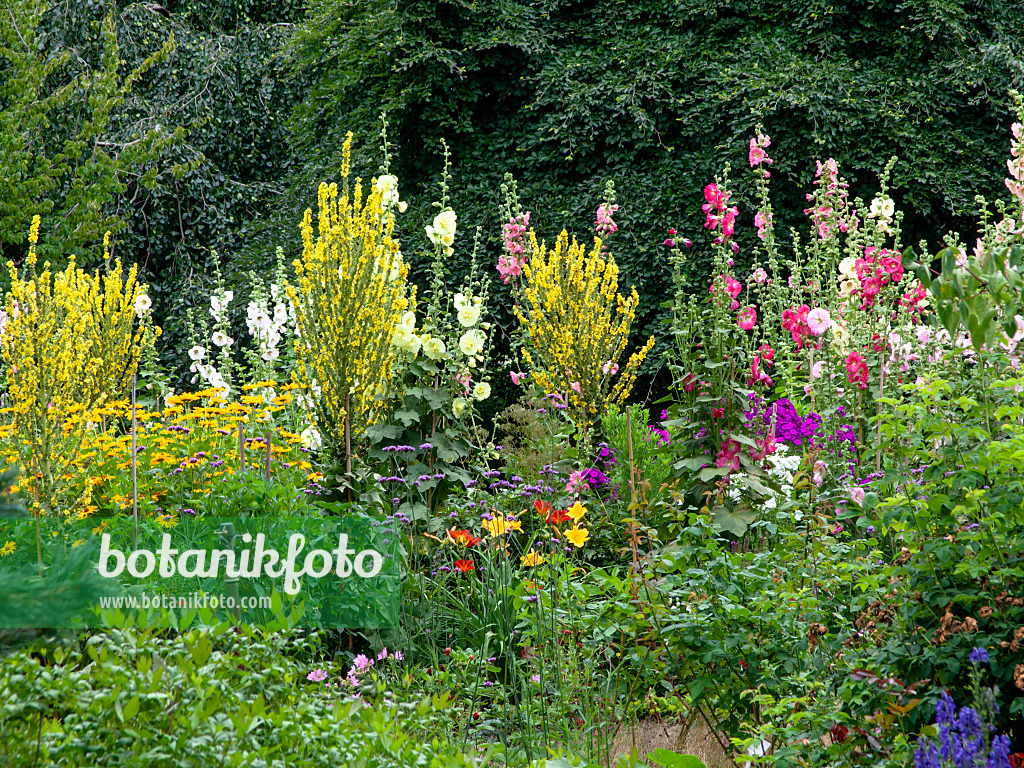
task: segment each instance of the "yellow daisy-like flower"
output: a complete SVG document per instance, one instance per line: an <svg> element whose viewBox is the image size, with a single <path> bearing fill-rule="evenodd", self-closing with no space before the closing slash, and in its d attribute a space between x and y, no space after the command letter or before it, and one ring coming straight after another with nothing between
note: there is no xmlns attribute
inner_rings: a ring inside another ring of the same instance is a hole
<svg viewBox="0 0 1024 768"><path fill-rule="evenodd" d="M0 547L0 556L5 556L9 555L14 552L16 546L13 541L7 541L3 547Z"/></svg>
<svg viewBox="0 0 1024 768"><path fill-rule="evenodd" d="M521 564L528 567L532 567L546 562L546 558L540 555L534 550L530 550L527 554L521 557Z"/></svg>
<svg viewBox="0 0 1024 768"><path fill-rule="evenodd" d="M521 521L514 519L510 521L500 516L496 516L489 520L486 519L482 520L482 527L486 529L492 537L500 536L509 531L522 531Z"/></svg>
<svg viewBox="0 0 1024 768"><path fill-rule="evenodd" d="M578 523L588 511L578 500L565 513L574 520L578 525Z"/></svg>
<svg viewBox="0 0 1024 768"><path fill-rule="evenodd" d="M585 528L574 527L574 528L564 530L564 536L577 548L581 548L589 538L589 531Z"/></svg>
<svg viewBox="0 0 1024 768"><path fill-rule="evenodd" d="M156 517L156 523L161 526L167 528L175 527L177 524L177 515L166 513Z"/></svg>

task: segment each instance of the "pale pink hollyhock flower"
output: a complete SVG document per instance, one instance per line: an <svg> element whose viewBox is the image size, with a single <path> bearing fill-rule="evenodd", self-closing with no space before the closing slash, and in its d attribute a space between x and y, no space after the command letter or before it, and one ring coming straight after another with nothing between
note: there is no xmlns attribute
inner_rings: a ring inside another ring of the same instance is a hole
<svg viewBox="0 0 1024 768"><path fill-rule="evenodd" d="M744 330L750 330L755 327L757 320L757 316L756 309L752 306L747 306L738 313L737 318L737 323L740 328Z"/></svg>
<svg viewBox="0 0 1024 768"><path fill-rule="evenodd" d="M572 390L578 393L581 393L581 386L579 382L571 382L570 386Z"/></svg>
<svg viewBox="0 0 1024 768"><path fill-rule="evenodd" d="M804 388L805 395L810 396L812 392L813 388L810 384L805 384L803 390Z"/></svg>
<svg viewBox="0 0 1024 768"><path fill-rule="evenodd" d="M859 505L863 503L866 493L863 488L857 487L848 488L848 492L851 500Z"/></svg>
<svg viewBox="0 0 1024 768"><path fill-rule="evenodd" d="M816 335L820 335L830 328L833 324L829 313L826 309L820 307L811 310L808 314L806 322L812 334Z"/></svg>
<svg viewBox="0 0 1024 768"><path fill-rule="evenodd" d="M517 386L521 384L525 377L525 374L514 372L510 372L510 377L513 383Z"/></svg>
<svg viewBox="0 0 1024 768"><path fill-rule="evenodd" d="M764 269L759 267L752 275L754 282L759 284L764 283L767 279L767 274Z"/></svg>
<svg viewBox="0 0 1024 768"><path fill-rule="evenodd" d="M810 379L817 379L821 377L822 373L823 363L822 361L818 361L813 364L810 369Z"/></svg>
<svg viewBox="0 0 1024 768"><path fill-rule="evenodd" d="M602 373L605 375L613 375L618 372L619 368L618 364L612 361L613 360L608 360L602 367Z"/></svg>
<svg viewBox="0 0 1024 768"><path fill-rule="evenodd" d="M927 344L931 339L931 330L924 326L919 326L916 330L917 339L921 345Z"/></svg>

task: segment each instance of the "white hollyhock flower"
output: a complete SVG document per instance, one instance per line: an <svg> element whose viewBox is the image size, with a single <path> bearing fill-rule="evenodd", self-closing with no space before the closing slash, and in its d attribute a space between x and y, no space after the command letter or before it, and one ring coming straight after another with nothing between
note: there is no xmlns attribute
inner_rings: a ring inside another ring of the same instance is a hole
<svg viewBox="0 0 1024 768"><path fill-rule="evenodd" d="M199 345L194 345L188 352L189 357L194 361L201 361L205 356L207 351L203 346Z"/></svg>
<svg viewBox="0 0 1024 768"><path fill-rule="evenodd" d="M220 347L230 346L234 340L221 331L217 331L212 335L211 339L213 343Z"/></svg>
<svg viewBox="0 0 1024 768"><path fill-rule="evenodd" d="M301 432L299 436L305 446L311 450L319 450L322 446L322 437L316 427L311 425Z"/></svg>
<svg viewBox="0 0 1024 768"><path fill-rule="evenodd" d="M233 291L227 291L219 296L215 295L211 297L211 314L218 319L223 316L227 309L228 305L233 299Z"/></svg>
<svg viewBox="0 0 1024 768"><path fill-rule="evenodd" d="M453 303L456 311L460 311L465 308L470 307L472 303L463 293L456 293L453 299Z"/></svg>
<svg viewBox="0 0 1024 768"><path fill-rule="evenodd" d="M457 317L458 321L463 327L470 328L474 326L478 321L480 317L480 306L468 305L459 310Z"/></svg>
<svg viewBox="0 0 1024 768"><path fill-rule="evenodd" d="M152 301L148 295L144 294L139 294L136 298L134 304L135 313L138 315L143 315L149 312L152 307Z"/></svg>
<svg viewBox="0 0 1024 768"><path fill-rule="evenodd" d="M487 400L491 393L491 387L489 383L484 382L480 382L474 386L473 393L472 392L474 398L479 401Z"/></svg>
<svg viewBox="0 0 1024 768"><path fill-rule="evenodd" d="M436 337L432 337L423 342L423 350L426 356L433 360L441 359L445 354L447 350L444 341Z"/></svg>
<svg viewBox="0 0 1024 768"><path fill-rule="evenodd" d="M478 329L474 329L466 332L462 335L459 341L459 349L467 356L474 356L480 354L483 349L485 338L483 332Z"/></svg>

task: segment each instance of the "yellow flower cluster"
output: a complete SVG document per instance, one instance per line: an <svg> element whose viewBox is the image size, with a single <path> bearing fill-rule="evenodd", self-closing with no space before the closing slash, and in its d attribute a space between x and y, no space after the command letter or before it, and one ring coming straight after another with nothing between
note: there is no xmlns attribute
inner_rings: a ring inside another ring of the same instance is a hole
<svg viewBox="0 0 1024 768"><path fill-rule="evenodd" d="M528 333L528 347L523 354L537 384L547 392L559 391L567 395L571 404L589 421L599 416L610 402L623 402L631 391L639 366L653 345L653 337L630 358L614 386L610 382L619 369L617 362L626 347L639 298L634 288L627 299L618 293L618 269L612 257L602 258L600 239L595 238L594 246L589 252L563 230L551 251L539 244L532 229L529 236L531 257L524 267L526 307L514 311Z"/></svg>
<svg viewBox="0 0 1024 768"><path fill-rule="evenodd" d="M321 478L314 474L303 450L302 437L281 427L270 428L264 418L285 409L292 398L294 385L279 386L280 394L244 397L245 403L226 403L215 389L169 396L163 411L137 410L138 438L137 470L140 515L175 514L184 509L195 509L197 500L214 492L223 479L240 471L238 423L246 424L247 454L246 464L250 471L264 472L266 457L265 437L270 433L272 477L300 488ZM110 400L91 414L96 420L87 429L76 454L60 480L68 487L66 513L80 519L100 510L105 512L130 511L132 506L130 404L128 399ZM18 461L19 439L12 425L0 427L0 459L10 463ZM258 385L247 385L243 389L254 390Z"/></svg>
<svg viewBox="0 0 1024 768"><path fill-rule="evenodd" d="M346 397L353 434L373 423L384 406L398 353L392 342L393 332L415 299L407 281L408 266L402 262L398 243L392 236L394 216L386 211L385 189L374 183L364 201L358 178L350 197L348 184L351 132L344 145L343 188L340 198L337 184L319 186L318 234L314 241L310 210L306 211L301 227L303 246L302 258L294 262L298 282L288 290L295 309L297 329L296 351L298 380L313 394L313 416L327 445L339 453L345 442Z"/></svg>
<svg viewBox="0 0 1024 768"><path fill-rule="evenodd" d="M89 275L77 267L73 257L65 270L53 273L48 262L37 272L35 245L38 239L39 220L36 216L30 232L29 271L22 277L12 262L8 262L12 287L6 303L7 320L2 351L14 426L24 450L22 460L33 469L26 484L43 503L52 505L60 496L66 471L72 462L93 413L111 393L124 392L136 370L141 353L142 329L136 321L135 301L144 290L137 280L137 269L134 265L125 277L120 261L105 274Z"/></svg>

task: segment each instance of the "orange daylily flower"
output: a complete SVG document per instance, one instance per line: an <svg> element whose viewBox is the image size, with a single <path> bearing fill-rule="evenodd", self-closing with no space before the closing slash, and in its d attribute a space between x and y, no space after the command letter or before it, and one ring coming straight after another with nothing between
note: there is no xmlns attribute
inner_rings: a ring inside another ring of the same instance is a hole
<svg viewBox="0 0 1024 768"><path fill-rule="evenodd" d="M547 516L546 522L551 525L559 525L572 519L566 510L555 510Z"/></svg>
<svg viewBox="0 0 1024 768"><path fill-rule="evenodd" d="M472 560L461 559L454 562L454 566L456 570L463 573L475 570L475 565Z"/></svg>
<svg viewBox="0 0 1024 768"><path fill-rule="evenodd" d="M455 544L460 544L466 547L472 547L481 541L481 539L472 535L469 531L452 528L448 530L448 540Z"/></svg>

